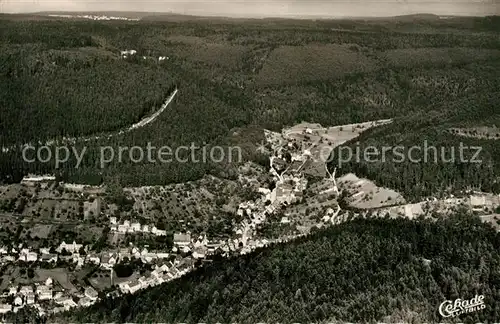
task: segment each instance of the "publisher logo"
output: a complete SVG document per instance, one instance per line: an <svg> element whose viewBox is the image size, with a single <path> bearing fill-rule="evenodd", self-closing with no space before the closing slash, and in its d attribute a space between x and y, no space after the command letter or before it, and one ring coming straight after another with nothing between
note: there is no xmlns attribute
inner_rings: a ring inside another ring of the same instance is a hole
<svg viewBox="0 0 500 324"><path fill-rule="evenodd" d="M485 308L486 306L484 302L484 295L476 295L475 297L469 300L463 300L459 298L453 301L449 300L444 301L439 307L439 312L441 316L446 317L456 317L462 314L469 313L481 310Z"/></svg>

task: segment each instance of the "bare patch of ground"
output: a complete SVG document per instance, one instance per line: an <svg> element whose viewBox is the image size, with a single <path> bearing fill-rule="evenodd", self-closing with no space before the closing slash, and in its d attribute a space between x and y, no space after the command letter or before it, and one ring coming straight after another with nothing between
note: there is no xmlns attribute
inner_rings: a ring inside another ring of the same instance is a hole
<svg viewBox="0 0 500 324"><path fill-rule="evenodd" d="M57 268L53 269L36 269L35 272L36 276L34 281L41 282L45 281L49 278L51 278L60 285L63 289L71 291L77 291L73 284L71 283L67 273L67 270L63 268Z"/></svg>
<svg viewBox="0 0 500 324"><path fill-rule="evenodd" d="M376 184L369 180L358 178L355 174L349 173L339 178L337 182L339 190L347 192L349 195L348 201L351 206L356 208L367 209L376 208L393 205L405 204L406 202L403 196L395 191L390 189L378 187Z"/></svg>
<svg viewBox="0 0 500 324"><path fill-rule="evenodd" d="M363 132L373 127L384 125L392 122L392 120L388 119L361 123L335 126L329 127L323 127L319 124L303 122L283 130L283 137L293 144L298 145L303 151L308 150L315 161L324 162L328 161L330 154L334 148L343 144L357 137Z"/></svg>

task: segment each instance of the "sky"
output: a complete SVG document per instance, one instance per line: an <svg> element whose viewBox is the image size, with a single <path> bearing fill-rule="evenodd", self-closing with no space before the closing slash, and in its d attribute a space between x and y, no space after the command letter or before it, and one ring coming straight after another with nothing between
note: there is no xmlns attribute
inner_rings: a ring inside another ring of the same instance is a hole
<svg viewBox="0 0 500 324"><path fill-rule="evenodd" d="M195 15L217 15L238 17L295 16L354 17L391 16L420 13L431 13L439 15L456 15L479 16L500 14L500 0L360 0L211 0L199 1L193 0L0 0L0 12L9 13L20 13L44 11L136 11L159 12L171 12Z"/></svg>

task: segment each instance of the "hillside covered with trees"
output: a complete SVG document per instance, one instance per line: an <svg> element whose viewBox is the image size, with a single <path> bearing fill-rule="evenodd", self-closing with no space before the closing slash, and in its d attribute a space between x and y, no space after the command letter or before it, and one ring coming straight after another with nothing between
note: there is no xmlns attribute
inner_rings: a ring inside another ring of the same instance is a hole
<svg viewBox="0 0 500 324"><path fill-rule="evenodd" d="M450 320L469 323L492 322L500 317L500 257L498 253L500 237L493 228L468 215L460 215L435 221L398 219L358 219L321 231L287 244L282 244L258 250L245 256L213 262L177 280L136 294L102 301L90 308L60 315L53 320L60 322L129 322L204 323L227 322L232 323L283 322L324 322L329 321L368 322L381 321L422 323L443 321L438 312L439 305L446 300L469 299L478 294L485 295L486 309L466 314Z"/></svg>
<svg viewBox="0 0 500 324"><path fill-rule="evenodd" d="M255 130L266 128L277 130L304 121L330 126L386 118L395 118L395 124L366 133L360 140L362 146L420 145L426 138L430 145L458 146L461 141L483 148L481 165L466 164L364 163L347 163L338 173L351 172L375 180L378 184L399 189L410 201L445 191L452 192L469 188L498 192L500 155L496 139L464 139L446 131L449 127L500 126L498 116L500 45L498 34L498 17L441 19L421 17L372 20L272 20L189 19L173 20L160 16L136 22L111 22L56 19L14 19L2 14L0 22L0 144L4 148L0 153L0 182L16 182L28 173L57 173L64 181L95 184L117 179L123 186L157 185L198 179L208 173L223 177L234 175L233 164L205 163L134 163L128 156L101 169L99 165L99 147L168 146L174 149L182 145L243 145L246 149L245 159L263 161L253 150L263 137ZM48 140L116 132L155 112L175 87L180 90L166 111L147 126L119 136L73 144L80 153L85 145L87 150L78 169L74 155L56 171L53 163L29 163L23 161L20 145L29 142L38 147ZM120 51L135 49L138 53L123 60ZM244 135L234 139L235 129L242 130ZM160 55L169 58L159 62Z"/></svg>

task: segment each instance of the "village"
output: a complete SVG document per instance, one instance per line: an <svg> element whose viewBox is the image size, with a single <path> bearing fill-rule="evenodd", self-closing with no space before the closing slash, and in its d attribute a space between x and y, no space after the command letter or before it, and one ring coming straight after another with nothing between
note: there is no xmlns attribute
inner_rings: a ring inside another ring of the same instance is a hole
<svg viewBox="0 0 500 324"><path fill-rule="evenodd" d="M109 21L113 20L128 21L138 21L141 19L137 18L130 18L117 16L97 15L77 15L57 14L50 14L49 17L67 18L80 19L98 20Z"/></svg>
<svg viewBox="0 0 500 324"><path fill-rule="evenodd" d="M250 253L256 249L308 235L314 229L335 225L356 217L400 217L415 218L465 208L498 228L500 196L472 192L467 198L429 199L420 203L408 204L400 194L390 189L377 187L372 181L349 174L337 177L337 169L329 170L325 157L337 146L357 136L366 129L390 122L385 120L374 122L325 128L315 124L300 124L278 134L265 130L266 140L259 148L269 154L269 166L267 170L248 162L241 166L237 183L231 183L209 178L198 184L180 184L165 188L124 188L119 200L126 202L122 205L112 202L112 195L103 188L71 184L57 184L54 176L27 176L19 185L0 187L4 236L4 244L0 249L0 264L2 273L0 313L17 312L24 307L33 307L41 315L65 311L75 307L87 307L108 296L129 294L176 279L212 260L216 256L226 257ZM230 198L217 204L218 197L210 192L211 187L213 191L238 192L244 189L251 190L253 199ZM58 229L66 223L74 226L83 231L93 232L90 240L85 238L91 234L71 236ZM37 240L25 240L21 243L11 239L13 235L28 235L22 224L35 224L29 234L32 239L36 234ZM170 208L181 201L185 203L179 212L168 214ZM201 210L193 209L193 195ZM228 219L215 217L224 210ZM208 234L207 223L217 229ZM40 197L44 197L45 205L40 205ZM50 241L50 237L59 235L58 239ZM190 214L197 214L199 219L193 219ZM47 202L51 203L52 208L46 208ZM221 209L210 209L219 204Z"/></svg>

